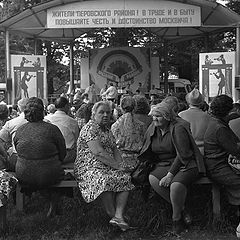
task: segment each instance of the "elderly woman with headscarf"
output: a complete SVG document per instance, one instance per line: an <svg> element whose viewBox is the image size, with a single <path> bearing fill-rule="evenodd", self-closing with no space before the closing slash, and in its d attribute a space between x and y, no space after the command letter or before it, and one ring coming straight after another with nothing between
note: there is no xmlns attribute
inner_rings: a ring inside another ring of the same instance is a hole
<svg viewBox="0 0 240 240"><path fill-rule="evenodd" d="M108 101L101 101L96 103L95 103L92 109L92 119L85 125L83 127L80 133L77 144L77 157L74 166L74 172L80 190L85 201L89 203L99 198L101 199L107 213L111 219L109 223L118 227L124 231L129 228L128 224L124 218L124 212L130 190L134 188L129 174L125 173L123 167L121 166L122 158L120 153L116 145L114 137L109 127L111 114L111 108Z"/></svg>
<svg viewBox="0 0 240 240"><path fill-rule="evenodd" d="M240 159L240 150L239 139L230 128L228 123L232 116L233 102L232 98L226 95L219 95L213 99L210 105L210 110L211 118L207 129L204 138L204 146L205 158L208 176L215 182L225 187L227 194L230 204L238 206L240 205L240 175L233 170L228 163L228 158L230 154L236 158L236 159Z"/></svg>
<svg viewBox="0 0 240 240"><path fill-rule="evenodd" d="M111 129L116 141L117 146L120 151L122 155L123 160L122 165L125 169L129 171L133 170L136 166L138 162L137 156L139 154L143 144L144 132L144 123L143 123L134 117L133 112L136 104L134 99L130 96L126 96L121 99L120 105L123 115L112 125Z"/></svg>
<svg viewBox="0 0 240 240"><path fill-rule="evenodd" d="M173 226L173 231L178 234L185 230L186 226L184 222L185 218L184 216L185 202L188 186L200 177L200 173L205 171L205 169L202 157L196 145L186 124L183 124L183 120L176 118L176 114L172 109L172 105L166 102L162 102L152 107L150 114L153 118L153 122L149 127L145 135L145 140L144 145L139 156L140 161L146 159L148 159L155 163L155 167L149 176L149 181L154 190L162 197L170 203L171 203L173 212L172 214Z"/></svg>

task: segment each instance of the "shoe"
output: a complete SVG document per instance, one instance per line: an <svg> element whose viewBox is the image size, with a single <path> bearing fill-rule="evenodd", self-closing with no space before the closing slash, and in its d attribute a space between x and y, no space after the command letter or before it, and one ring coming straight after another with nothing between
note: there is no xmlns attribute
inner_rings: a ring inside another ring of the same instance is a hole
<svg viewBox="0 0 240 240"><path fill-rule="evenodd" d="M173 222L173 228L172 230L174 234L178 235L183 232L186 231L187 228L186 227L185 222L184 224L182 217L180 220L174 221Z"/></svg>
<svg viewBox="0 0 240 240"><path fill-rule="evenodd" d="M192 217L190 213L184 209L182 212L182 218L185 224L188 226L192 224Z"/></svg>
<svg viewBox="0 0 240 240"><path fill-rule="evenodd" d="M124 219L115 217L113 217L109 222L111 225L119 227L122 231L125 231L129 229L129 227L128 223L125 222Z"/></svg>

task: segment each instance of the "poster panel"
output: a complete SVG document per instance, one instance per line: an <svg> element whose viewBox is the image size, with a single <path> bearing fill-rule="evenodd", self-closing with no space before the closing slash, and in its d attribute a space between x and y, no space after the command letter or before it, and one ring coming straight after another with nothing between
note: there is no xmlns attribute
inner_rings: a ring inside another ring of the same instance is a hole
<svg viewBox="0 0 240 240"><path fill-rule="evenodd" d="M235 52L215 52L213 53L200 53L199 58L199 83L200 90L203 94L207 102L211 101L215 96L223 94L230 96L235 100L236 96L235 83Z"/></svg>
<svg viewBox="0 0 240 240"><path fill-rule="evenodd" d="M81 28L124 27L180 27L201 26L201 9L199 6L169 1L160 1L148 0L147 2L142 0L131 0L127 1L123 0L114 1L105 0L103 1L81 1L74 3L62 5L48 9L47 12L47 28Z"/></svg>
<svg viewBox="0 0 240 240"><path fill-rule="evenodd" d="M98 92L107 84L111 82L119 89L124 89L130 87L134 93L139 86L140 82L146 93L150 89L151 85L151 78L150 55L150 48L137 48L124 47L120 48L115 48L95 49L89 51L89 56L83 63L81 70L82 75L89 76L81 79L81 88L85 88L95 82L95 86ZM156 77L156 87L157 85L157 81L159 85L159 82Z"/></svg>
<svg viewBox="0 0 240 240"><path fill-rule="evenodd" d="M12 87L13 85L12 94L12 102L16 103L16 102L22 98L38 97L42 99L47 99L47 89L46 66L46 56L38 55L11 55L11 65Z"/></svg>

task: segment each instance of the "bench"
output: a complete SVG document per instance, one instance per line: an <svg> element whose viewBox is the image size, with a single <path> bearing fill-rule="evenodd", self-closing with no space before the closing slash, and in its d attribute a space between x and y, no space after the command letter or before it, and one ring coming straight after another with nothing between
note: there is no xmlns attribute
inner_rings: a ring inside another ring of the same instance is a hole
<svg viewBox="0 0 240 240"><path fill-rule="evenodd" d="M195 182L194 184L204 185L207 184L211 184L212 186L212 199L213 219L215 220L220 218L220 214L221 210L220 205L220 189L217 185L213 184L211 180L207 177L202 177L202 178ZM16 209L20 211L23 211L24 207L24 197L25 199L24 193L21 192L21 188L22 186L18 183L17 182L16 191ZM74 180L62 180L62 181L54 185L50 186L50 188L56 188L69 187L74 188L72 187L77 187L77 182ZM3 229L6 227L6 206L0 208L0 228ZM65 174L69 173L73 174L73 169L65 169Z"/></svg>
<svg viewBox="0 0 240 240"><path fill-rule="evenodd" d="M212 184L212 204L213 214L213 218L216 219L220 218L220 211L221 213L220 204L220 188L216 185L211 183L213 182L207 177L202 177L202 178L195 182L194 184L204 185L207 184ZM23 210L24 206L24 194L20 192L21 188L20 184L17 184L16 191L16 208L21 211ZM49 188L73 187L77 187L77 182L74 180L62 180L60 183L53 185ZM65 172L73 173L72 172L73 170L65 170Z"/></svg>
<svg viewBox="0 0 240 240"><path fill-rule="evenodd" d="M212 186L212 191L211 189L212 195L212 202L213 218L214 220L219 219L220 219L221 212L220 199L220 187L212 182L208 177L202 177L197 181L193 184L198 184L202 185L207 184L211 184Z"/></svg>

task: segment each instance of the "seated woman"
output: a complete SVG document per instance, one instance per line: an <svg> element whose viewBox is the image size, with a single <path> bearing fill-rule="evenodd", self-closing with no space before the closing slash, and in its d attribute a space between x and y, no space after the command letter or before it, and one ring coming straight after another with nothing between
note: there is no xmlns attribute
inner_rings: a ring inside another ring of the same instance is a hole
<svg viewBox="0 0 240 240"><path fill-rule="evenodd" d="M121 155L117 148L114 138L109 128L111 109L109 103L106 101L101 101L94 104L92 111L92 118L82 129L79 136L77 144L77 157L74 165L74 173L84 200L89 203L93 201L99 197L102 201L107 213L111 219L109 223L117 226L123 231L129 228L128 223L125 222L124 217L124 211L127 201L129 193L134 187L131 182L130 175L122 171L124 169L119 165L122 161Z"/></svg>
<svg viewBox="0 0 240 240"><path fill-rule="evenodd" d="M230 128L228 124L229 120L229 116L231 116L231 111L233 108L233 102L232 98L226 95L219 95L213 99L210 105L210 110L211 118L207 129L204 138L204 147L207 171L210 178L215 182L219 184L224 186L227 193L230 204L240 206L240 175L235 173L232 169L228 163L229 154L231 154L240 160L240 152L239 139L233 132Z"/></svg>
<svg viewBox="0 0 240 240"><path fill-rule="evenodd" d="M137 156L139 154L143 144L144 132L144 123L134 117L133 112L135 108L135 100L130 96L126 96L121 99L120 105L123 115L112 125L111 129L116 141L117 146L121 153L123 160L122 166L125 170L129 171L133 170L136 166L138 162Z"/></svg>
<svg viewBox="0 0 240 240"><path fill-rule="evenodd" d="M148 114L150 110L150 106L148 101L146 97L144 96L138 95L134 95L133 97L136 103L136 105L134 111L134 117L144 123L144 133L145 133L147 129L152 122L152 117L148 115Z"/></svg>
<svg viewBox="0 0 240 240"><path fill-rule="evenodd" d="M75 115L75 119L77 120L79 129L81 130L84 125L90 120L91 116L91 111L94 104L92 103L85 104L87 103L85 103L80 106L80 107L77 111Z"/></svg>
<svg viewBox="0 0 240 240"><path fill-rule="evenodd" d="M20 183L27 185L30 190L34 191L46 188L47 187L58 182L63 178L64 174L61 164L66 154L66 150L65 141L62 134L59 129L59 128L52 124L43 121L44 117L44 106L42 100L33 96L29 100L24 111L25 117L28 122L18 128L14 139L14 143L18 156L16 166L16 176Z"/></svg>
<svg viewBox="0 0 240 240"><path fill-rule="evenodd" d="M150 114L153 118L153 122L149 127L145 135L145 140L144 145L139 156L140 161L145 159L149 159L155 163L155 167L149 176L149 181L154 190L162 197L170 203L171 203L173 212L172 214L173 224L173 229L174 233L178 234L185 230L186 226L183 220L183 211L185 207L185 200L187 193L187 187L192 183L199 178L201 172L205 172L205 169L202 157L194 141L188 128L181 122L185 120L178 120L176 117L176 113L173 112L172 104L166 102L162 102L152 107Z"/></svg>

